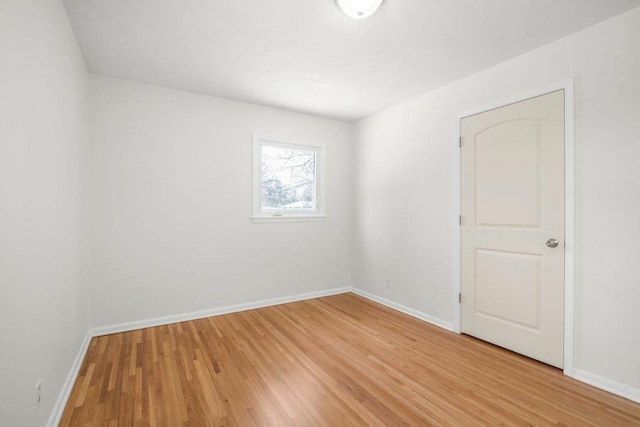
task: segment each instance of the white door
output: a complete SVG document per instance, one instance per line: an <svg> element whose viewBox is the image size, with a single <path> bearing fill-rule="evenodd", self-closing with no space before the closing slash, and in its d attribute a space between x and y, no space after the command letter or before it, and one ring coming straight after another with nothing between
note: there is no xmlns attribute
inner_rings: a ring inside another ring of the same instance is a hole
<svg viewBox="0 0 640 427"><path fill-rule="evenodd" d="M465 118L461 122L462 145L461 150L461 328L462 332L560 368L563 364L564 291L564 90L551 93Z"/></svg>

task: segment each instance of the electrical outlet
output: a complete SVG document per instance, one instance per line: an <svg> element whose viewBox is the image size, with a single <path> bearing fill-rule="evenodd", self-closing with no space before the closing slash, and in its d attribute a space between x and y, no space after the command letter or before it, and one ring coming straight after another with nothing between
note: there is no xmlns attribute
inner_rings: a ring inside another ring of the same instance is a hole
<svg viewBox="0 0 640 427"><path fill-rule="evenodd" d="M391 278L387 277L385 279L385 286L386 288L390 288L390 279Z"/></svg>
<svg viewBox="0 0 640 427"><path fill-rule="evenodd" d="M41 388L42 382L40 378L36 383L35 388L35 410L36 414L38 412L41 400Z"/></svg>

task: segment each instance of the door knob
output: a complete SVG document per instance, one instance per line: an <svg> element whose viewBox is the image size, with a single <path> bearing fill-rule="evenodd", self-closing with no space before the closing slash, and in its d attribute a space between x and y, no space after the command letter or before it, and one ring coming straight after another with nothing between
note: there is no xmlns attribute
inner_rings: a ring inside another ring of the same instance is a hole
<svg viewBox="0 0 640 427"><path fill-rule="evenodd" d="M555 239L551 238L546 241L546 246L553 248L557 247L559 243L557 239Z"/></svg>

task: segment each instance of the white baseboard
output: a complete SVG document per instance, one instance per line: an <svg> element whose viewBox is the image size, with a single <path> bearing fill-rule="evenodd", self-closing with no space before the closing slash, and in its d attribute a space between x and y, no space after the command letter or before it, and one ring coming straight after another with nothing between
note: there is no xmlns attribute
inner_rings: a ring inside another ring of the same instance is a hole
<svg viewBox="0 0 640 427"><path fill-rule="evenodd" d="M573 369L573 378L580 381L612 393L638 403L640 403L640 389L635 389L629 386L579 369Z"/></svg>
<svg viewBox="0 0 640 427"><path fill-rule="evenodd" d="M346 287L295 295L293 296L276 298L205 310L144 320L93 328L90 330L91 336L100 336L169 324L238 312L271 306L294 302L316 298L340 294L350 292L351 287Z"/></svg>
<svg viewBox="0 0 640 427"><path fill-rule="evenodd" d="M59 423L91 340L94 337L116 333L192 320L271 306L334 295L351 292L351 287L346 287L302 294L286 297L276 298L212 309L139 321L94 328L89 329L75 359L47 423L47 427L55 427Z"/></svg>
<svg viewBox="0 0 640 427"><path fill-rule="evenodd" d="M351 287L345 287L285 297L276 298L229 306L194 312L168 316L89 329L75 359L47 423L47 427L57 426L62 416L68 399L89 346L90 342L93 337L192 320L288 303L328 296L351 292L358 295L446 330L453 332L453 324L360 289ZM635 402L640 402L640 391L631 387L575 368L573 374L575 379L626 398Z"/></svg>
<svg viewBox="0 0 640 427"><path fill-rule="evenodd" d="M92 338L90 331L87 332L69 372L61 390L59 394L48 421L46 425L48 427L53 427L58 425L63 414L67 402L87 351Z"/></svg>
<svg viewBox="0 0 640 427"><path fill-rule="evenodd" d="M618 382L578 369L573 369L573 378L580 381L638 403L640 403L640 390ZM453 324L394 302L387 299L370 293L357 288L351 288L351 292L358 295L414 317L449 331L453 331Z"/></svg>
<svg viewBox="0 0 640 427"><path fill-rule="evenodd" d="M379 303L388 307L424 321L431 324L447 330L453 332L453 324L442 320L435 317L419 311L394 302L385 298L378 296L357 288L351 288L351 292L373 301Z"/></svg>

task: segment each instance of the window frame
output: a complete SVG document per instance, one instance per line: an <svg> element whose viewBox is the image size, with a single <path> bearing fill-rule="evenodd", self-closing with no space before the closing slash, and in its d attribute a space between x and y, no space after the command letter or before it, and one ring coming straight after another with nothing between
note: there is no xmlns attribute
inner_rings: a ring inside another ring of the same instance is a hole
<svg viewBox="0 0 640 427"><path fill-rule="evenodd" d="M251 218L253 222L291 222L324 221L326 217L325 204L325 191L326 183L325 165L326 147L324 142L312 141L308 140L279 137L258 133L253 133L253 181L252 196L253 202ZM277 213L262 213L262 145L315 152L315 193L316 197L315 204L315 212L308 213L297 211L289 213L285 211Z"/></svg>

